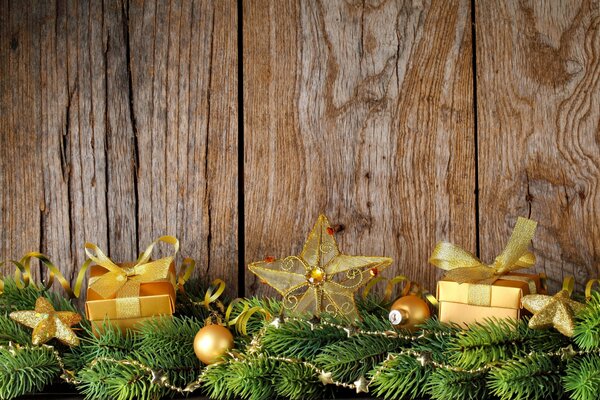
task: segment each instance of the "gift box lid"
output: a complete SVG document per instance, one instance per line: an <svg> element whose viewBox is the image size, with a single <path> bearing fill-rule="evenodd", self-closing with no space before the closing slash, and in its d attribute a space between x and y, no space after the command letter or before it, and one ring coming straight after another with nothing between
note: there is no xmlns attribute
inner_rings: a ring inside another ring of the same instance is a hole
<svg viewBox="0 0 600 400"><path fill-rule="evenodd" d="M489 307L497 307L514 309L521 308L521 298L530 293L530 286L528 282L521 280L513 280L500 278L489 288L490 292L490 298ZM443 279L438 281L437 290L437 297L439 302L451 302L465 304L469 304L470 291L488 288L482 288L483 285L464 283L460 283ZM536 288L536 292L541 293L541 283L539 275L513 273L507 276L512 276L529 279L534 282Z"/></svg>

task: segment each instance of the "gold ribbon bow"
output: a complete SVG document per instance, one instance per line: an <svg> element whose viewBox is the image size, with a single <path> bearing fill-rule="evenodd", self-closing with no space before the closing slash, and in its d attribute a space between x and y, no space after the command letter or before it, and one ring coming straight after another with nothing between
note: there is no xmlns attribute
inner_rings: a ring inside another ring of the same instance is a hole
<svg viewBox="0 0 600 400"><path fill-rule="evenodd" d="M474 255L458 246L447 242L441 242L437 244L429 260L431 264L441 269L448 271L444 278L450 280L461 283L479 284L469 288L469 298L471 304L484 305L489 305L489 300L491 293L489 286L502 277L506 279L526 281L529 285L533 292L535 292L535 283L528 278L505 275L511 272L523 268L529 268L535 264L535 256L527 249L534 235L537 226L537 222L525 218L519 217L507 245L500 255L496 257L493 263L488 265L483 262Z"/></svg>
<svg viewBox="0 0 600 400"><path fill-rule="evenodd" d="M170 267L175 256L172 256L150 261L150 256L155 245L160 241L173 245L176 254L179 248L179 241L174 236L162 236L148 246L133 266L119 266L112 262L95 244L85 243L85 250L89 259L83 269L84 271L91 261L107 270L105 274L90 278L88 287L102 297L106 299L116 297L116 305L118 318L131 318L140 316L140 301L139 296L141 284L169 279L171 274ZM171 283L175 284L174 277Z"/></svg>

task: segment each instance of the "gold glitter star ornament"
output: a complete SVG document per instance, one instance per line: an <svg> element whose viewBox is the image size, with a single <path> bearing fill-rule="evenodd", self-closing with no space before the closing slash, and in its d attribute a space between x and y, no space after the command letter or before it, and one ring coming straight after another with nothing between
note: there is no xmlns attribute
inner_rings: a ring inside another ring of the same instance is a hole
<svg viewBox="0 0 600 400"><path fill-rule="evenodd" d="M573 337L575 327L574 316L585 307L585 305L570 299L570 291L563 289L554 296L542 295L527 295L522 300L523 307L534 314L529 323L529 327L533 329L542 329L554 326L560 332L564 335L569 337Z"/></svg>
<svg viewBox="0 0 600 400"><path fill-rule="evenodd" d="M392 264L392 259L384 257L353 256L340 253L334 236L335 232L324 215L320 215L305 243L301 254L280 259L268 258L263 261L251 263L248 268L264 282L279 292L283 297L283 303L285 308L297 313L310 312L317 316L323 311L336 315L345 317L352 321L359 316L354 301L354 293L382 270Z"/></svg>
<svg viewBox="0 0 600 400"><path fill-rule="evenodd" d="M19 323L33 329L32 338L32 344L37 345L44 344L53 338L57 339L65 344L73 347L79 345L79 339L70 327L79 323L81 319L80 315L74 312L64 311L55 311L51 303L45 297L41 297L36 300L35 310L31 311L16 311L9 314L10 318Z"/></svg>

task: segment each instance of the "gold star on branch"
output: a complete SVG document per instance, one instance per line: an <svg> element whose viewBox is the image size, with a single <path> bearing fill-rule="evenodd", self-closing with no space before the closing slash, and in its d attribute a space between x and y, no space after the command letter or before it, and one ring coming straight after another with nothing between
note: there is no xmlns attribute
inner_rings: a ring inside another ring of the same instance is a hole
<svg viewBox="0 0 600 400"><path fill-rule="evenodd" d="M10 318L21 324L33 329L32 338L33 345L40 345L49 341L50 339L55 338L67 345L71 346L75 346L79 345L79 339L70 327L80 322L81 316L77 313L65 311L55 311L51 303L45 297L39 297L36 301L35 310L31 311L18 311L10 313Z"/></svg>
<svg viewBox="0 0 600 400"><path fill-rule="evenodd" d="M309 235L300 255L280 259L268 258L263 261L251 263L248 268L263 281L279 292L283 297L283 303L286 308L297 313L310 312L317 316L324 311L335 315L347 317L351 322L358 317L354 299L354 293L382 270L392 264L392 259L384 257L353 256L340 253L334 236L335 232L324 215L320 215Z"/></svg>
<svg viewBox="0 0 600 400"><path fill-rule="evenodd" d="M525 308L534 314L529 323L529 327L535 329L542 329L554 326L560 332L564 335L569 337L573 336L575 324L573 316L583 309L585 305L570 299L569 291L562 290L553 296L543 295L527 295L522 299L522 303Z"/></svg>

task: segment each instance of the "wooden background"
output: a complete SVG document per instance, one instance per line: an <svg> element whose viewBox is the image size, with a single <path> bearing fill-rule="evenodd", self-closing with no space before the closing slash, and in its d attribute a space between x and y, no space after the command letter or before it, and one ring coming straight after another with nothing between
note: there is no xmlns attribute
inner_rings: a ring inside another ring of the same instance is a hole
<svg viewBox="0 0 600 400"><path fill-rule="evenodd" d="M565 275L574 274L580 283L599 274L600 246L600 11L599 1L444 1L189 0L19 1L0 0L0 257L17 258L31 249L45 252L72 278L84 258L83 243L93 241L117 260L131 259L156 236L173 233L181 239L181 255L197 258L201 276L225 278L231 295L274 294L243 269L246 263L269 256L296 254L320 211L341 229L337 235L342 250L349 254L387 255L397 260L387 275L403 273L433 289L440 273L426 263L436 241L451 240L491 261L505 244L517 216L529 216L540 222L533 246L539 260L535 270L547 273L555 290Z"/></svg>

